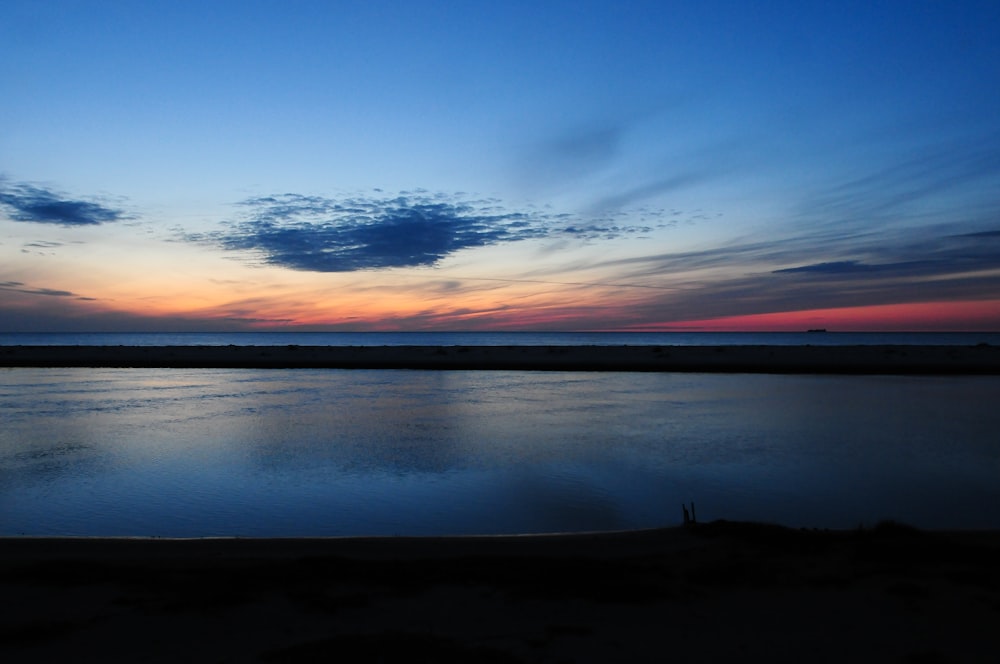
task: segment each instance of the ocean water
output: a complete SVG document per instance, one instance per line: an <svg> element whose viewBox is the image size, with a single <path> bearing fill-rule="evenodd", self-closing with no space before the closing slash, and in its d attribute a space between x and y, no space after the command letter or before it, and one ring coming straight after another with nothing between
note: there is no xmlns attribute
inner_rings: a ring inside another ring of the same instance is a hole
<svg viewBox="0 0 1000 664"><path fill-rule="evenodd" d="M931 333L912 332L882 333L838 332L814 333L802 332L764 333L742 332L660 332L652 333L610 332L356 332L239 332L231 333L0 333L0 345L113 345L138 346L161 345L290 345L380 346L389 345L479 345L496 346L519 345L849 345L890 344L967 345L986 343L1000 346L1000 332L965 332Z"/></svg>
<svg viewBox="0 0 1000 664"><path fill-rule="evenodd" d="M682 503L695 502L699 519L750 519L808 527L850 528L891 518L927 528L1000 528L1000 379L987 376L857 376L346 370L20 369L0 368L0 535L171 536L293 536L495 534L629 529L679 524Z"/></svg>

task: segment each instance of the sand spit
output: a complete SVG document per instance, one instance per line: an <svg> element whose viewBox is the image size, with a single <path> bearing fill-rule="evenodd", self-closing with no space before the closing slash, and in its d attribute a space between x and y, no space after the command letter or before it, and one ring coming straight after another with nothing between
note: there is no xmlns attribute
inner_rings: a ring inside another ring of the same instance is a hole
<svg viewBox="0 0 1000 664"><path fill-rule="evenodd" d="M932 533L889 524L859 531L822 532L756 524L717 522L689 527L600 535L452 538L144 540L116 539L0 538L0 655L4 662L73 661L132 662L212 661L561 662L649 661L890 662L994 661L1000 649L1000 573L996 565L1000 542L996 532Z"/></svg>
<svg viewBox="0 0 1000 664"><path fill-rule="evenodd" d="M371 346L66 346L0 346L0 367L15 367L334 368L357 369L609 371L659 371L880 374L1000 374L1000 347L983 344L975 346L888 346L866 345L842 346Z"/></svg>

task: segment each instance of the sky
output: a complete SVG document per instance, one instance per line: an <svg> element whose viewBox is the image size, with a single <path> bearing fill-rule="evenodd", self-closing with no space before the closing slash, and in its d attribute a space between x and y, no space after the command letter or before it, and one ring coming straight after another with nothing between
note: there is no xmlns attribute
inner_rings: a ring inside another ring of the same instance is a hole
<svg viewBox="0 0 1000 664"><path fill-rule="evenodd" d="M0 16L0 332L316 330L681 330L1000 330L1000 3L893 1L617 2L234 1L147 3L4 0Z"/></svg>

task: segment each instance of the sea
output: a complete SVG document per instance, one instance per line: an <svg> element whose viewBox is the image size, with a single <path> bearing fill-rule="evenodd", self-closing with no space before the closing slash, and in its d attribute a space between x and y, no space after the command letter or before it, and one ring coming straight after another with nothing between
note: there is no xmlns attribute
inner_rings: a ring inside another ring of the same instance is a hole
<svg viewBox="0 0 1000 664"><path fill-rule="evenodd" d="M424 346L597 345L868 345L975 345L983 343L1000 346L1000 332L831 332L818 330L798 332L487 332L479 331L425 332L232 332L212 333L190 332L154 333L0 333L0 345L97 345L122 346L248 345L387 346L410 345Z"/></svg>
<svg viewBox="0 0 1000 664"><path fill-rule="evenodd" d="M924 528L961 529L1000 528L1000 378L992 376L889 376L501 371L0 368L0 535L191 537L413 536L629 530L681 524L683 503L701 520L754 520L808 528L854 528L890 519ZM412 333L0 334L0 345L519 345L997 344L1000 334L714 333Z"/></svg>

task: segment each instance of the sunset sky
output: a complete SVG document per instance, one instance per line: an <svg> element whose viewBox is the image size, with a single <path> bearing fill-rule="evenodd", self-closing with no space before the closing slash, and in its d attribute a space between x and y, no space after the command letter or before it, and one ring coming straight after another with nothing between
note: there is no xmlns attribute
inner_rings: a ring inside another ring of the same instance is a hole
<svg viewBox="0 0 1000 664"><path fill-rule="evenodd" d="M1000 2L850 2L569 2L338 2L5 0L0 6L0 332L238 330L802 330L1000 330Z"/></svg>

